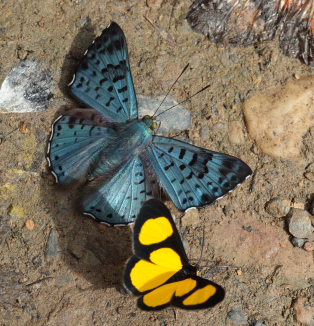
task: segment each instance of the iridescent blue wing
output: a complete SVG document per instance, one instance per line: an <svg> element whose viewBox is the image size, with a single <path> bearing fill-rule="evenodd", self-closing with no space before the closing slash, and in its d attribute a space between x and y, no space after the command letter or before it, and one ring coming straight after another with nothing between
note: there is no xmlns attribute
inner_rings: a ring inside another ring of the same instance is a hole
<svg viewBox="0 0 314 326"><path fill-rule="evenodd" d="M133 223L144 201L150 198L153 194L154 185L157 185L156 181L152 180L150 175L145 172L144 163L140 157L136 156L122 165L112 176L105 176L97 178L91 185L91 189L88 196L83 197L83 202L82 200L84 214L90 216L107 225L123 225Z"/></svg>
<svg viewBox="0 0 314 326"><path fill-rule="evenodd" d="M102 34L94 41L87 51L77 70L71 85L71 93L90 107L95 109L105 116L109 120L116 122L124 122L131 119L135 119L138 117L136 96L130 69L126 39L122 30L116 23L112 22L110 26L104 30Z"/></svg>
<svg viewBox="0 0 314 326"><path fill-rule="evenodd" d="M170 138L155 136L152 144L147 150L146 156L150 161L153 168L156 172L163 187L178 209L185 210L190 207L200 207L213 202L217 199L223 196L245 180L252 172L250 168L245 163L239 159L222 153L215 152L198 147Z"/></svg>
<svg viewBox="0 0 314 326"><path fill-rule="evenodd" d="M103 116L93 109L80 109L70 111L56 120L53 125L47 155L49 165L57 181L64 184L68 184L78 180L86 176L90 167L98 156L100 152L105 150L117 137L116 131L113 130L108 123L103 120Z"/></svg>

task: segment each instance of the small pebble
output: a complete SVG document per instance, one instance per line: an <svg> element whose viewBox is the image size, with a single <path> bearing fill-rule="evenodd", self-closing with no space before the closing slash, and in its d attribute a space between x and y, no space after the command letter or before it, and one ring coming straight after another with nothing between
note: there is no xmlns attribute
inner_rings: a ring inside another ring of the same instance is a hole
<svg viewBox="0 0 314 326"><path fill-rule="evenodd" d="M243 229L249 232L252 232L253 231L253 227L249 225L247 226L243 226Z"/></svg>
<svg viewBox="0 0 314 326"><path fill-rule="evenodd" d="M242 309L231 309L233 310L229 311L227 315L230 320L235 323L241 325L247 325L248 321L248 317L246 315L243 311Z"/></svg>
<svg viewBox="0 0 314 326"><path fill-rule="evenodd" d="M293 246L297 247L302 248L306 240L304 239L293 237L291 240L291 241L293 245Z"/></svg>
<svg viewBox="0 0 314 326"><path fill-rule="evenodd" d="M23 122L19 125L19 131L23 134L28 134L30 132L30 128L29 123Z"/></svg>
<svg viewBox="0 0 314 326"><path fill-rule="evenodd" d="M56 229L52 229L50 232L47 243L46 251L46 255L55 258L59 258L60 256L60 250L58 242L58 239L59 237L57 232Z"/></svg>
<svg viewBox="0 0 314 326"><path fill-rule="evenodd" d="M274 217L283 217L287 215L289 213L290 209L290 201L285 199L278 198L274 198L272 199L266 203L265 208L266 212Z"/></svg>
<svg viewBox="0 0 314 326"><path fill-rule="evenodd" d="M257 321L253 323L253 326L267 326L266 323L259 321Z"/></svg>
<svg viewBox="0 0 314 326"><path fill-rule="evenodd" d="M303 238L310 239L312 236L312 230L311 219L309 214L307 211L296 209L292 209L292 213L291 217L289 221L289 231L294 237L299 238Z"/></svg>
<svg viewBox="0 0 314 326"><path fill-rule="evenodd" d="M295 312L295 319L300 323L307 326L313 326L314 324L314 309L313 307L308 305L307 302L307 298L303 298L299 297L295 302L294 301L293 308Z"/></svg>
<svg viewBox="0 0 314 326"><path fill-rule="evenodd" d="M314 242L312 241L308 241L304 244L303 248L307 251L314 251Z"/></svg>
<svg viewBox="0 0 314 326"><path fill-rule="evenodd" d="M187 210L181 220L182 222L182 226L185 226L199 224L200 220L199 212L198 209L195 208L191 208Z"/></svg>
<svg viewBox="0 0 314 326"><path fill-rule="evenodd" d="M25 222L25 226L29 231L30 229L30 231L34 229L35 224L34 223L31 219L29 219Z"/></svg>
<svg viewBox="0 0 314 326"><path fill-rule="evenodd" d="M209 138L209 127L205 125L205 126L202 127L200 133L202 141L203 140L205 140Z"/></svg>
<svg viewBox="0 0 314 326"><path fill-rule="evenodd" d="M37 267L41 266L42 262L41 258L38 256L37 256L32 259L32 263L33 263L35 267Z"/></svg>

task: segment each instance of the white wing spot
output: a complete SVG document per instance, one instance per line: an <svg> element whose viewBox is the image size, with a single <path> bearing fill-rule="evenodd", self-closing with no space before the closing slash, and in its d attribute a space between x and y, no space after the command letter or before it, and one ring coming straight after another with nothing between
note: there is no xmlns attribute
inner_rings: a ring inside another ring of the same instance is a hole
<svg viewBox="0 0 314 326"><path fill-rule="evenodd" d="M75 73L72 78L72 79L68 85L69 86L71 86L73 83L76 77Z"/></svg>

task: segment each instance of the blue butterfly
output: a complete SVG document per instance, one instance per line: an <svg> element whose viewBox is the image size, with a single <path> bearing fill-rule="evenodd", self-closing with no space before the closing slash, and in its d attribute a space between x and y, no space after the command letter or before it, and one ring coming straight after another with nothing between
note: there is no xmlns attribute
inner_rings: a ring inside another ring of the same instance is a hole
<svg viewBox="0 0 314 326"><path fill-rule="evenodd" d="M80 180L88 180L87 191L82 197L82 212L108 225L124 225L134 222L143 202L152 197L160 197L163 188L178 209L183 211L190 207L200 207L211 203L223 196L245 180L253 172L246 164L237 158L228 155L207 150L178 140L154 135L158 125L149 115L139 120L136 96L129 63L126 40L123 32L117 24L113 22L90 46L79 66L70 86L72 94L91 108L70 110L60 117L53 123L47 156L50 168L58 183L70 184Z"/></svg>

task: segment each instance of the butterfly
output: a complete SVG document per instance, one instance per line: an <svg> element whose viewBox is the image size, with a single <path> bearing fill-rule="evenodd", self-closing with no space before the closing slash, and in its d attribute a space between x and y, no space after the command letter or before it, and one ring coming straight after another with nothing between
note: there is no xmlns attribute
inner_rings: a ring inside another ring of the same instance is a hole
<svg viewBox="0 0 314 326"><path fill-rule="evenodd" d="M239 159L228 155L207 150L178 140L154 135L158 124L152 117L146 116L139 120L136 97L130 69L126 40L123 32L117 24L113 22L90 46L80 64L70 85L71 93L90 108L76 109L68 111L53 123L47 154L48 162L57 183L67 185L83 180L88 180L81 202L83 213L90 216L107 225L125 225L133 222L138 213L143 202L151 197L160 198L162 187L179 210L183 211L190 207L199 207L213 202L227 193L245 180L251 173L251 169Z"/></svg>
<svg viewBox="0 0 314 326"><path fill-rule="evenodd" d="M296 58L308 65L314 65L314 5L313 0L270 0L266 1L246 0L224 0L220 1L212 0L198 0L193 3L187 16L187 20L192 29L207 36L212 41L219 43L223 42L235 45L250 45L255 44L261 41L267 41L278 37L280 47L285 55Z"/></svg>
<svg viewBox="0 0 314 326"><path fill-rule="evenodd" d="M213 282L198 276L198 271L196 266L190 264L186 254L180 237L170 212L166 206L158 200L154 199L150 199L144 203L136 220L134 225L133 240L133 247L134 255L128 261L125 268L124 277L124 285L135 295L140 296L138 300L138 306L145 310L154 310L161 309L171 304L184 309L195 309L212 307L220 302L224 299L225 293L222 287Z"/></svg>

